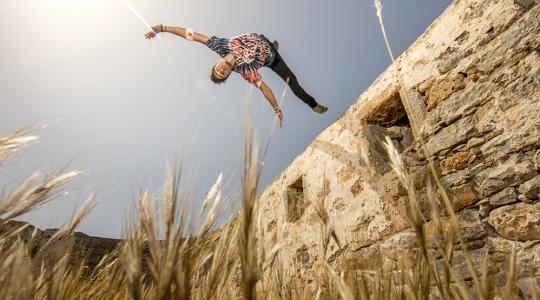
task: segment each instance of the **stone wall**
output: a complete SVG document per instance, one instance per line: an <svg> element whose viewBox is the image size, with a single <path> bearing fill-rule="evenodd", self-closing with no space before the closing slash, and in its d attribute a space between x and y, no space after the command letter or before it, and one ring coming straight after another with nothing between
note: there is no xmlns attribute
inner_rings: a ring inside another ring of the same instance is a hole
<svg viewBox="0 0 540 300"><path fill-rule="evenodd" d="M331 263L344 259L366 264L377 254L390 261L416 247L414 233L409 227L405 213L407 194L390 167L380 140L388 134L402 154L421 194L425 191L425 179L429 177L425 158L419 146L418 135L423 136L431 153L435 159L443 180L452 196L466 242L475 262L480 265L487 252L489 273L502 278L496 282L504 284L502 261L517 240L518 273L519 285L527 295L527 286L540 287L540 174L540 5L533 0L456 0L399 59L380 76L335 123L325 130L264 191L259 200L258 214L260 239L269 250L279 243L283 264L294 267L293 276L308 285L314 277L313 263L324 260ZM326 254L321 249L321 221L317 211L317 203L322 203L339 242L332 240ZM463 265L463 254L456 247L453 264ZM420 126L415 139L408 121L414 121ZM407 110L402 104L404 92L411 103ZM463 267L465 279L471 278Z"/></svg>

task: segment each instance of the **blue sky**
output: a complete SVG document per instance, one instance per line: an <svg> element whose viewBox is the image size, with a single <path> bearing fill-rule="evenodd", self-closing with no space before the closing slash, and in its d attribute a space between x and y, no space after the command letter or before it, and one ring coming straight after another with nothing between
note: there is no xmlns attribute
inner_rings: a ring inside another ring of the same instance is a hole
<svg viewBox="0 0 540 300"><path fill-rule="evenodd" d="M40 227L57 227L62 225L89 193L96 192L97 206L79 230L92 235L119 237L125 213L136 199L141 189L156 190L162 185L166 163L183 158L185 165L185 179L195 187L195 205L222 171L225 176L226 190L231 192L238 183L243 142L244 102L249 85L235 73L225 85L213 85L207 77L218 56L202 45L168 35L150 41L143 39L147 29L120 0L3 0L0 6L0 33L3 38L0 48L0 135L5 135L19 128L43 121L49 125L38 132L41 141L32 145L0 168L0 187L9 187L38 169L46 173L64 166L85 170L84 174L69 186L70 194L23 218ZM229 37L248 32L257 32L280 41L280 52L305 89L330 110L324 115L318 115L288 91L283 103L284 127L274 134L261 179L263 186L269 183L323 130L331 124L390 63L378 25L372 1L357 0L315 1L311 0L235 1L214 1L130 0L148 23L190 27L209 36ZM386 26L395 54L403 52L452 1L448 0L383 0ZM273 111L258 90L251 97L257 137L265 141L273 121ZM270 69L263 69L260 74L277 96L282 93L285 84Z"/></svg>

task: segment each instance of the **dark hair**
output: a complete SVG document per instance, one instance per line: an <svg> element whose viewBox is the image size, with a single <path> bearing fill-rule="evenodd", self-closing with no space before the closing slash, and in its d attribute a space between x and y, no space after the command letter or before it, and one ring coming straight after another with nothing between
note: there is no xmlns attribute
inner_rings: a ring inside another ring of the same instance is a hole
<svg viewBox="0 0 540 300"><path fill-rule="evenodd" d="M214 72L215 68L215 65L214 65L211 71L210 76L211 81L216 84L221 84L225 82L228 78L230 74L225 77L226 78L220 79L216 77Z"/></svg>

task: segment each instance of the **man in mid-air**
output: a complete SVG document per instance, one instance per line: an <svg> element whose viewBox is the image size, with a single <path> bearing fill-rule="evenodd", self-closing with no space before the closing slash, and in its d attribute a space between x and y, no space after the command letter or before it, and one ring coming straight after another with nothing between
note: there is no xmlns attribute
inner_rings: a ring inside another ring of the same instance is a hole
<svg viewBox="0 0 540 300"><path fill-rule="evenodd" d="M260 75L258 69L262 67L269 67L287 83L295 95L312 108L313 111L321 114L327 111L327 107L321 105L300 86L297 79L278 52L279 45L276 40L272 43L263 35L252 33L243 34L232 38L219 38L214 36L209 38L203 34L195 32L190 28L173 27L160 25L152 26L152 32L149 32L145 35L147 39L151 39L155 37L156 33L165 32L171 33L192 41L196 41L202 43L221 56L212 69L210 76L211 80L217 84L224 83L232 71L238 72L245 80L259 88L274 110L280 122L280 128L283 124L283 115L272 91L262 80Z"/></svg>

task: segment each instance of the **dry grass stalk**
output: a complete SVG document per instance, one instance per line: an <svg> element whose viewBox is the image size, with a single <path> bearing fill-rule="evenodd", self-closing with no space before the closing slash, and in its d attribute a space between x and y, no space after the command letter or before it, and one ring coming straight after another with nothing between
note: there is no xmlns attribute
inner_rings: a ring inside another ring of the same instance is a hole
<svg viewBox="0 0 540 300"><path fill-rule="evenodd" d="M29 144L38 140L38 136L32 135L35 129L30 127L31 128L25 128L13 133L6 137L0 138L0 164L7 159L13 154L25 147Z"/></svg>
<svg viewBox="0 0 540 300"><path fill-rule="evenodd" d="M264 238L261 221L255 218L257 208L256 193L260 171L260 152L251 135L251 127L249 121L246 126L246 138L241 197L242 209L226 227L212 232L222 198L219 186L222 180L220 175L205 199L200 215L207 213L197 236L190 227L185 194L180 193L180 180L181 168L168 168L161 199L146 192L142 193L138 213L126 226L126 238L117 249L101 260L94 270L89 271L83 264L71 265L69 251L51 265L43 263L41 271L33 272L28 243L16 238L23 229L16 229L0 236L0 294L7 295L6 299L34 298L99 299L198 299L237 298L242 294L244 298L283 299L313 299L426 299L433 295L432 280L442 299L462 298L470 300L469 290L464 281L452 267L453 248L459 228L444 219L438 209L438 190L429 190L427 199L431 209L430 220L440 238L432 241L423 229L428 221L422 211L411 180L398 153L387 143L393 166L403 184L409 190L408 215L416 232L421 255L418 261L403 259L386 266L382 257L375 270L363 270L346 259L328 264L326 254L331 239L341 246L323 197L312 197L314 209L321 219L321 260L312 265L317 274L312 287L295 282L295 270L284 264L285 254L281 251L288 224L278 224L277 241L268 252L257 238ZM17 215L34 208L40 200L21 205L20 199L36 198L49 200L58 195L57 190L76 174L49 178L35 187L38 176L28 179L9 195L10 201L0 203L5 215ZM86 201L78 214L64 226L54 239L71 234L90 209ZM515 248L508 272L509 284L504 293L511 299L515 294ZM488 280L487 267L483 267L481 295L495 296L493 285ZM435 250L444 264L442 270L436 265Z"/></svg>
<svg viewBox="0 0 540 300"><path fill-rule="evenodd" d="M84 202L79 210L71 219L71 220L64 225L58 230L52 236L43 247L44 248L58 240L66 236L73 234L76 229L80 224L84 218L88 215L95 206L95 204L93 201L93 194L91 194Z"/></svg>
<svg viewBox="0 0 540 300"><path fill-rule="evenodd" d="M207 195L203 202L200 213L200 216L202 216L208 205L210 200L212 200L216 195L217 194L220 187L221 183L223 179L223 173L220 173L217 180L216 181L212 186L207 194Z"/></svg>
<svg viewBox="0 0 540 300"><path fill-rule="evenodd" d="M0 205L0 216L5 220L13 219L27 213L32 210L52 200L59 195L61 187L62 187L81 173L78 171L72 171L62 174L47 176L39 185L32 187L38 176L36 173L30 177L5 199L1 200Z"/></svg>
<svg viewBox="0 0 540 300"><path fill-rule="evenodd" d="M375 7L376 9L376 13L378 18L385 42L389 55L393 63L395 62L395 58L393 54L392 49L390 45L389 40L387 36L383 20L382 9L382 5L381 0L374 0Z"/></svg>
<svg viewBox="0 0 540 300"><path fill-rule="evenodd" d="M242 178L242 208L239 215L240 228L239 251L242 274L242 283L241 281L242 292L245 299L252 299L256 297L255 287L258 280L258 269L257 254L254 250L257 248L255 237L256 230L254 220L256 193L260 174L259 159L259 149L253 138L252 125L250 113L246 119L245 126L244 163ZM248 108L247 111L251 111L248 100L246 103Z"/></svg>
<svg viewBox="0 0 540 300"><path fill-rule="evenodd" d="M352 291L345 282L343 274L339 275L327 264L326 265L327 271L329 272L330 276L333 280L342 299L347 300L353 300L355 299L354 295Z"/></svg>

